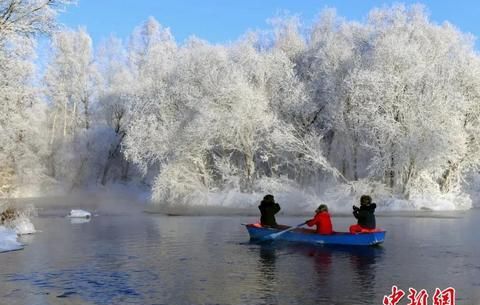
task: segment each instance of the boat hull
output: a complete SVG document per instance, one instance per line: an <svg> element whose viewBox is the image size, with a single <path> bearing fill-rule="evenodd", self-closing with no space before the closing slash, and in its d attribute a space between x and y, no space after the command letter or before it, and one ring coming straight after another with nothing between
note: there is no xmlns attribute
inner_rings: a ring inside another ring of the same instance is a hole
<svg viewBox="0 0 480 305"><path fill-rule="evenodd" d="M274 240L281 240L293 242L298 242L321 245L327 244L336 245L368 246L378 245L384 242L386 231L379 231L364 233L358 233L336 232L330 235L323 235L315 233L315 231L306 229L298 229L281 234ZM260 227L260 226L252 224L246 225L251 240L269 240L269 235L276 233L283 231L278 229Z"/></svg>

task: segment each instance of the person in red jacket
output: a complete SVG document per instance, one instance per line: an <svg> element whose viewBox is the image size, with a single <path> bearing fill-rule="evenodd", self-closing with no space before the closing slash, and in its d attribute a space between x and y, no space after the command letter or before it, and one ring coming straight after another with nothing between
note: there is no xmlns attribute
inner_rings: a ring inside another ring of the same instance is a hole
<svg viewBox="0 0 480 305"><path fill-rule="evenodd" d="M316 210L316 214L314 218L310 220L309 219L306 223L309 227L316 225L316 233L321 234L331 234L333 233L331 220L330 215L328 212L328 208L325 204L321 204Z"/></svg>

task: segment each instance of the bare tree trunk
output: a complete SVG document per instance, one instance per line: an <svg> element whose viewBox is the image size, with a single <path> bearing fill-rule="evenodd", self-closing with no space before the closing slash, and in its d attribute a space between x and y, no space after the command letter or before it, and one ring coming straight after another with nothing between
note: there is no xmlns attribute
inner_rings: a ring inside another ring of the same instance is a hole
<svg viewBox="0 0 480 305"><path fill-rule="evenodd" d="M101 184L104 185L106 184L109 170L111 166L111 163L115 157L119 152L123 138L125 137L126 133L122 132L119 139L118 138L118 142L114 148L110 150L107 159L106 164L104 168L101 180Z"/></svg>
<svg viewBox="0 0 480 305"><path fill-rule="evenodd" d="M459 164L455 162L449 161L449 165L447 169L445 170L439 183L441 192L446 193L450 191L453 184L455 184L458 175Z"/></svg>
<svg viewBox="0 0 480 305"><path fill-rule="evenodd" d="M71 189L70 189L71 191L77 187L82 183L83 174L85 165L87 161L87 159L88 158L84 157L81 159L81 163L79 168L72 183Z"/></svg>
<svg viewBox="0 0 480 305"><path fill-rule="evenodd" d="M125 181L127 180L129 171L130 163L129 161L123 160L123 161L125 165L126 166L122 167L122 174L121 178L124 182Z"/></svg>
<svg viewBox="0 0 480 305"><path fill-rule="evenodd" d="M326 156L329 161L330 159L331 152L332 150L333 142L335 134L333 130L329 130L326 134L324 138L327 143L327 151Z"/></svg>
<svg viewBox="0 0 480 305"><path fill-rule="evenodd" d="M84 98L82 101L84 105L84 109L85 125L85 129L88 130L90 126L89 121L89 103L88 98Z"/></svg>
<svg viewBox="0 0 480 305"><path fill-rule="evenodd" d="M108 159L103 171L101 182L102 185L105 185L107 181L108 174L111 164L111 160L110 158Z"/></svg>
<svg viewBox="0 0 480 305"><path fill-rule="evenodd" d="M346 173L348 165L347 162L346 158L344 157L342 160L342 175L345 177L347 177Z"/></svg>
<svg viewBox="0 0 480 305"><path fill-rule="evenodd" d="M404 179L402 189L402 193L406 196L407 200L409 198L410 190L409 186L411 180L415 174L415 160L411 158L410 159L409 166L407 172L407 173Z"/></svg>
<svg viewBox="0 0 480 305"><path fill-rule="evenodd" d="M67 133L67 113L68 103L68 99L65 99L64 104L64 119L63 134L64 138L66 137Z"/></svg>
<svg viewBox="0 0 480 305"><path fill-rule="evenodd" d="M50 140L49 142L50 146L53 145L54 140L55 136L56 123L57 119L57 113L56 111L54 116L52 128Z"/></svg>
<svg viewBox="0 0 480 305"><path fill-rule="evenodd" d="M250 152L244 154L244 158L246 174L246 185L245 185L248 191L250 191L253 183L253 176L255 172L255 165L253 159L253 154Z"/></svg>
<svg viewBox="0 0 480 305"><path fill-rule="evenodd" d="M395 161L394 156L392 151L391 160L391 161L389 173L389 185L392 190L395 184L395 173L394 169L395 165Z"/></svg>
<svg viewBox="0 0 480 305"><path fill-rule="evenodd" d="M200 174L202 184L207 188L209 188L209 184L210 179L209 179L205 165L205 164L202 159L202 162L197 162L196 166L198 171Z"/></svg>
<svg viewBox="0 0 480 305"><path fill-rule="evenodd" d="M73 137L75 135L76 127L76 112L77 104L78 103L74 102L73 107L72 117L71 124L72 131L71 132Z"/></svg>
<svg viewBox="0 0 480 305"><path fill-rule="evenodd" d="M354 181L357 181L358 179L358 168L357 170L358 164L358 154L357 141L355 138L353 149L353 166L352 164L353 170L353 177Z"/></svg>

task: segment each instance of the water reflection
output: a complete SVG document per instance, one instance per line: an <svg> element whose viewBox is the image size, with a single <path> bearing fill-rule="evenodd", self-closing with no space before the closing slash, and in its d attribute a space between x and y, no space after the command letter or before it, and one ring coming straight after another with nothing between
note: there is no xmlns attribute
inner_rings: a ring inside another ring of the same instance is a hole
<svg viewBox="0 0 480 305"><path fill-rule="evenodd" d="M272 304L270 305L278 304L277 297L275 291L275 287L277 286L276 271L276 264L277 256L276 249L274 244L259 244L259 254L258 267L257 269L259 273L259 283L258 288L265 294L261 297L263 304Z"/></svg>
<svg viewBox="0 0 480 305"><path fill-rule="evenodd" d="M316 276L315 281L315 285L323 287L327 287L329 284L331 276L332 266L334 259L332 249L325 247L321 247L309 245L299 244L293 244L288 246L289 250L291 254L297 253L302 255L302 257L307 257L307 259L312 265L312 269Z"/></svg>
<svg viewBox="0 0 480 305"><path fill-rule="evenodd" d="M260 245L260 250L259 269L262 275L264 275L264 279L267 284L275 281L275 272L276 252L275 247L271 245Z"/></svg>
<svg viewBox="0 0 480 305"><path fill-rule="evenodd" d="M18 238L19 241L23 244L27 244L27 245L33 242L35 238L35 234L30 234L26 235L20 235Z"/></svg>
<svg viewBox="0 0 480 305"><path fill-rule="evenodd" d="M328 293L330 301L337 300L341 300L345 302L359 304L367 300L371 300L375 293L374 288L376 284L376 269L378 261L382 258L383 252L383 248L371 247L325 246L315 248L309 256L312 257L316 269L317 281L318 285L325 287L324 291Z"/></svg>
<svg viewBox="0 0 480 305"><path fill-rule="evenodd" d="M373 298L375 293L377 266L383 255L383 248L378 247L317 246L302 244L282 243L259 245L258 271L259 275L259 286L265 294L265 304L278 304L276 295L284 293L288 290L288 295L295 299L300 300L305 304L315 303L320 304L329 304L340 301L351 304L361 304ZM291 274L296 273L295 278L303 283L300 291L298 283L291 283L291 287L296 287L295 292L284 286L285 276L278 278L280 270L289 269ZM287 261L294 264L296 269L282 264ZM314 295L318 296L314 299L310 299Z"/></svg>
<svg viewBox="0 0 480 305"><path fill-rule="evenodd" d="M369 299L374 295L374 289L376 281L377 265L378 261L383 257L383 248L379 247L362 247L350 253L349 257L350 265L354 271L353 278L354 287L357 288L359 298L364 300Z"/></svg>
<svg viewBox="0 0 480 305"><path fill-rule="evenodd" d="M433 287L445 288L450 285L459 291L458 305L474 304L478 297L480 267L475 253L480 253L478 235L473 234L480 218L468 219L461 222L448 219L448 227L437 220L392 218L391 233L383 248L314 246L277 241L262 245L246 243L248 236L243 227L231 225L237 220L230 217L174 217L142 215L97 216L86 225L73 225L63 217L57 216L35 218L35 226L42 232L32 236L24 250L0 255L0 304L36 304L41 305L88 304L93 305L122 304L169 304L188 305L211 304L263 304L314 305L349 304L362 305L381 304L383 295L389 293L393 283L404 289L411 286L419 289ZM449 270L448 277L438 270Z"/></svg>
<svg viewBox="0 0 480 305"><path fill-rule="evenodd" d="M72 225L73 224L81 224L90 222L91 218L90 217L88 218L69 218Z"/></svg>
<svg viewBox="0 0 480 305"><path fill-rule="evenodd" d="M85 300L88 300L100 304L108 304L114 300L127 298L132 299L138 298L141 296L130 283L131 274L119 271L106 271L91 265L87 265L77 269L67 269L44 273L37 272L22 274L11 274L6 279L10 282L30 283L34 290L39 290L46 289L51 291L56 298L69 298L73 296L78 296Z"/></svg>

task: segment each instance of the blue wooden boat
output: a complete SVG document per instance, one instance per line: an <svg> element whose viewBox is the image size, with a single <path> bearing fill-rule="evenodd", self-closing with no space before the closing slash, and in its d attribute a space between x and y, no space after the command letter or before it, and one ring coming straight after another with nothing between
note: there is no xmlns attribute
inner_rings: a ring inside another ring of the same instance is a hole
<svg viewBox="0 0 480 305"><path fill-rule="evenodd" d="M330 235L325 235L317 234L314 230L306 229L296 229L278 235L275 239L278 240L316 244L321 245L325 244L338 245L367 246L371 246L380 244L384 242L386 231L379 230L371 232L358 233L336 232ZM246 227L250 236L250 239L256 241L269 240L269 236L272 234L278 233L289 227L279 229L262 227L258 224L245 224Z"/></svg>

